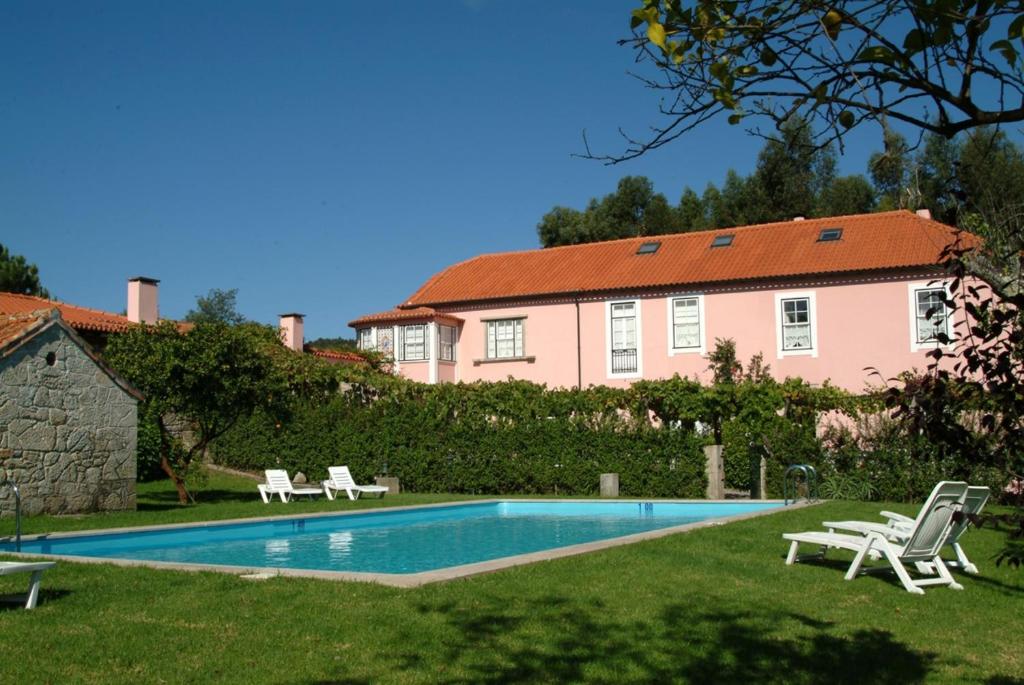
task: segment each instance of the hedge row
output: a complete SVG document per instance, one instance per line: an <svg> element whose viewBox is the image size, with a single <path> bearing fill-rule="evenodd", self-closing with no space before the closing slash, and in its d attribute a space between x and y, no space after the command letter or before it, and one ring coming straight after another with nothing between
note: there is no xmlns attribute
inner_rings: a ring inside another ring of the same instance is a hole
<svg viewBox="0 0 1024 685"><path fill-rule="evenodd" d="M889 416L876 398L854 398L831 387L811 388L795 378L780 384L768 378L746 378L734 384L707 386L677 377L660 381L643 381L628 389L551 390L526 382L425 385L397 381L376 386L350 382L349 391L326 400L297 399L286 416L259 412L241 421L211 446L217 463L255 471L276 467L305 473L311 480L323 479L330 465L347 464L361 482L379 475L398 476L405 490L420 492L597 495L601 473L620 473L620 492L627 497L702 497L707 489L702 446L713 443L716 431L723 440L727 488L748 489L761 455L768 458L768 496L782 496L784 468L793 463L807 463L817 467L823 497L914 501L924 497L938 479L963 479L1001 489L1006 471L997 467L1000 445L982 433L971 432L973 443L950 445L926 435ZM842 427L820 432L821 417L829 411L845 415Z"/></svg>
<svg viewBox="0 0 1024 685"><path fill-rule="evenodd" d="M703 498L706 487L703 441L691 431L660 429L620 413L592 407L587 415L573 411L580 406L550 391L542 394L545 411L560 409L560 415L538 414L536 402L509 403L502 414L493 413L492 397L476 397L474 411L450 395L453 385L446 391L427 392L417 397L388 397L364 404L351 396L340 396L327 404L298 404L287 418L256 413L214 443L214 460L223 465L252 470L276 467L306 474L310 480L323 479L330 465L348 464L357 480L367 482L377 475L397 476L407 491L488 494L541 494L598 495L600 473L619 472L622 496Z"/></svg>

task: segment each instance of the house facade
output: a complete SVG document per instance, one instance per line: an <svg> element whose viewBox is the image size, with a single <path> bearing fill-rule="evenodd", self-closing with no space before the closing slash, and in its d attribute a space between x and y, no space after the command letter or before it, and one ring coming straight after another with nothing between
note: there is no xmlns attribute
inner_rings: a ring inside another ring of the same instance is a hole
<svg viewBox="0 0 1024 685"><path fill-rule="evenodd" d="M436 274L397 309L352 320L361 347L393 357L398 374L427 383L517 378L559 387L624 386L636 380L684 376L710 380L707 357L718 339L733 338L741 362L760 352L776 378L798 376L816 385L828 381L856 393L908 369L925 369L940 332L953 336L958 310L947 312L943 302L948 292L941 265L943 251L956 237L955 230L921 213L898 211L640 238L475 257Z"/></svg>

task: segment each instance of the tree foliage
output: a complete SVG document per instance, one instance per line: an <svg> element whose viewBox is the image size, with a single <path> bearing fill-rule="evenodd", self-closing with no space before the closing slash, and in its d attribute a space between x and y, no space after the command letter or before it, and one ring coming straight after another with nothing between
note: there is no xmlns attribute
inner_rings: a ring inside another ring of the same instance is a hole
<svg viewBox="0 0 1024 685"><path fill-rule="evenodd" d="M228 325L235 325L243 323L246 319L237 310L237 289L222 290L214 288L208 291L206 296L196 296L196 307L188 312L185 317L186 321L194 323L220 323Z"/></svg>
<svg viewBox="0 0 1024 685"><path fill-rule="evenodd" d="M28 264L24 256L11 254L7 248L0 243L0 291L37 296L47 298L51 296L41 284L37 266L33 264Z"/></svg>
<svg viewBox="0 0 1024 685"><path fill-rule="evenodd" d="M159 427L161 468L175 484L182 504L189 500L187 481L211 440L224 433L240 418L259 408L271 409L283 402L292 384L306 379L274 361L274 352L289 353L291 357L302 357L283 349L273 328L254 325L228 326L222 323L200 323L186 333L181 333L172 322L164 322L157 326L139 326L111 338L105 353L106 360L145 395L146 413L155 417ZM187 444L170 429L172 419L183 419L195 430L195 439Z"/></svg>
<svg viewBox="0 0 1024 685"><path fill-rule="evenodd" d="M556 207L543 217L537 228L540 241L543 247L583 243L621 238L674 233L682 230L677 214L664 195L655 192L651 181L644 176L626 176L619 180L616 191L599 199L593 198L583 212L564 207Z"/></svg>
<svg viewBox="0 0 1024 685"><path fill-rule="evenodd" d="M633 37L619 41L636 49L637 61L652 68L652 74L639 76L647 86L662 94L661 114L667 119L644 138L626 137L626 150L616 155L586 155L612 164L634 158L668 143L714 117L726 117L731 124L762 120L780 127L796 113L816 126L822 141L841 140L844 132L865 122L895 120L948 138L979 126L1024 121L1024 85L1020 52L1024 39L1024 16L1020 0L910 0L906 2L806 1L644 0L632 13Z"/></svg>

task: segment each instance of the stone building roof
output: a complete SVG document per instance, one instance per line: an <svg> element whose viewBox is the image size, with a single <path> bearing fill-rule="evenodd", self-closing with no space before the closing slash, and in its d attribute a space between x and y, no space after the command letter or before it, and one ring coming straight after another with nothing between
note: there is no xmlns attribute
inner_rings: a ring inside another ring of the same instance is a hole
<svg viewBox="0 0 1024 685"><path fill-rule="evenodd" d="M61 328L74 343L117 385L128 394L140 401L144 399L143 394L101 360L92 348L63 320L60 309L50 308L12 314L0 314L0 361L5 359L43 332L55 326Z"/></svg>

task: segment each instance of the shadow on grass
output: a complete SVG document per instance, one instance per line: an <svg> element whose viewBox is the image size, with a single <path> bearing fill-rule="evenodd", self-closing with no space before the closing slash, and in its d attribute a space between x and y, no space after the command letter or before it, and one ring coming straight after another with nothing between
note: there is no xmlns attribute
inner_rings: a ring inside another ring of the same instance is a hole
<svg viewBox="0 0 1024 685"><path fill-rule="evenodd" d="M207 490L202 490L196 494L198 504L220 504L232 502L236 503L243 502L252 502L259 497L254 487L253 493L248 493L236 490L217 489ZM178 500L178 495L174 490L164 492L151 492L140 498L137 504L137 511L162 511L180 508L193 505L182 505Z"/></svg>
<svg viewBox="0 0 1024 685"><path fill-rule="evenodd" d="M24 593L0 594L0 611L7 611L24 610L25 597ZM53 589L47 589L43 586L40 590L37 604L37 608L43 606L48 603L56 601L71 594L69 590Z"/></svg>
<svg viewBox="0 0 1024 685"><path fill-rule="evenodd" d="M419 606L421 612L438 616L452 631L440 660L448 674L437 674L436 682L464 683L573 682L818 683L917 683L925 681L936 654L911 649L885 630L865 629L849 632L836 625L796 613L749 610L735 611L677 603L625 622L612 617L622 612L605 612L600 601L584 604L552 596L504 607L494 600L471 610L448 604ZM418 671L424 667L415 647L399 653L402 670ZM390 674L400 681L401 673Z"/></svg>

